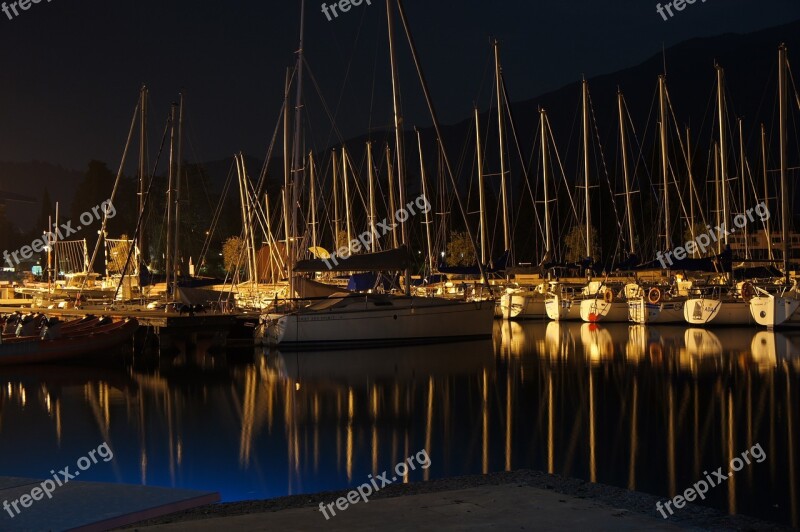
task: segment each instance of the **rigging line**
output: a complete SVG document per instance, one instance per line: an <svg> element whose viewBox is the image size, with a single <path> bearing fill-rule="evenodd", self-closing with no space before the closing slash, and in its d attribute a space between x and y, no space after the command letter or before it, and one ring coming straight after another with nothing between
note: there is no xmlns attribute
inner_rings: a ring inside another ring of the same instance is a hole
<svg viewBox="0 0 800 532"><path fill-rule="evenodd" d="M127 139L115 181L109 200L113 206L113 204L118 187L122 177L124 167L137 121L137 117L142 102L140 97L135 107ZM90 270L97 256L101 242L105 236L108 217L108 209L105 210L98 238L88 267ZM76 302L79 301L82 291L85 287L88 276L83 279L81 286L76 295Z"/></svg>
<svg viewBox="0 0 800 532"><path fill-rule="evenodd" d="M147 192L143 204L142 212L139 216L132 240L134 245L130 246L124 267L121 274L120 281L115 291L114 301L116 299L130 263L133 251L135 249L135 243L137 239L144 220L144 212L146 212L147 204L152 196L151 192L159 162L162 154L171 125L171 116L169 114L154 165L153 170L150 175Z"/></svg>
<svg viewBox="0 0 800 532"><path fill-rule="evenodd" d="M684 219L688 220L689 217L684 200L683 194L678 184L677 173L670 160L669 165L670 174L675 189L678 193L678 197ZM675 131L680 131L668 88L665 85L665 92L667 104ZM688 160L688 151L689 147L684 145L683 135L679 134L677 136L681 155L685 164ZM692 201L692 197L688 200ZM694 190L695 186L691 188Z"/></svg>
<svg viewBox="0 0 800 532"><path fill-rule="evenodd" d="M229 192L232 181L233 173L233 164L231 164L224 186L220 195L220 199L215 209L211 222L210 227L207 233L206 238L202 247L198 261L198 270L203 266L207 254L210 249L211 243L221 216L225 201Z"/></svg>
<svg viewBox="0 0 800 532"><path fill-rule="evenodd" d="M536 226L539 230L539 235L544 239L544 230L541 222L539 218L539 210L536 206L536 201L533 197L533 191L531 188L530 177L525 166L525 158L522 154L522 150L517 133L517 124L511 109L508 96L508 87L506 87L506 81L505 77L501 72L500 77L500 87L503 92L503 99L511 128L511 133L514 138L514 145L516 146L520 164L522 168L522 174L525 179L525 188L527 188L533 203L533 213L536 220ZM520 206L522 200L520 197Z"/></svg>
<svg viewBox="0 0 800 532"><path fill-rule="evenodd" d="M605 158L598 127L591 93L588 94L589 103L592 119L592 123L594 130L603 170L612 198L612 205L615 216L617 228L619 229L621 235L624 233L620 217L618 211L617 203L614 197L614 191L612 187L610 178Z"/></svg>
<svg viewBox="0 0 800 532"><path fill-rule="evenodd" d="M553 139L553 147L560 171L565 184L565 190L569 198L573 213L576 219L578 218L577 209L570 188L571 188L567 182L566 173L560 155L559 151L554 139L555 139L549 119L547 123L549 138Z"/></svg>
<svg viewBox="0 0 800 532"><path fill-rule="evenodd" d="M207 174L207 170L204 165L200 163L196 163L194 166L197 170L200 177L199 181L205 194L209 210L213 206L207 185L204 179L202 179L203 175L203 170L206 170L206 176ZM186 134L186 139L189 146L189 149L194 156L194 161L200 161L200 158L193 142L190 127L193 123L192 121L187 119L184 123ZM187 192L188 190L188 182L187 184Z"/></svg>
<svg viewBox="0 0 800 532"><path fill-rule="evenodd" d="M336 124L335 116L331 111L324 97L323 97L321 89L312 70L308 65L307 60L304 55L303 62L307 67L307 71L318 96L329 121L330 121L332 131L335 132L338 144L344 144L345 142L343 135Z"/></svg>

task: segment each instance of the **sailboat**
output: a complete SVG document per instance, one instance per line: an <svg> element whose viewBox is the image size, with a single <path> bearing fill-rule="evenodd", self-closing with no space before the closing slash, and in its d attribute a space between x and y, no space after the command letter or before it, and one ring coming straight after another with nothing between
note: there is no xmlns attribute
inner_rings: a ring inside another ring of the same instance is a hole
<svg viewBox="0 0 800 532"><path fill-rule="evenodd" d="M506 293L501 296L500 305L502 316L507 319L539 319L547 317L546 300L552 283L543 280L537 284L506 288ZM548 148L548 122L546 110L540 108L540 124L542 165L543 170L544 208L545 232L545 248L542 266L551 259L552 251L551 225L549 199L549 171Z"/></svg>
<svg viewBox="0 0 800 532"><path fill-rule="evenodd" d="M262 332L269 344L276 345L282 349L333 348L355 346L438 342L492 337L495 301L455 301L433 297L417 297L409 295L411 287L408 254L408 233L406 222L401 219L402 247L396 250L356 256L333 266L332 270L393 270L405 272L405 296L373 294L336 294L284 315L269 314L262 316ZM395 54L393 10L387 1L387 15L392 75L396 164L401 205L405 204L405 177L402 122L399 99L397 68ZM441 130L422 71L417 68L423 91L430 110L445 165L452 185L455 181L442 139ZM303 68L302 29L304 25L304 3L301 3L301 43L298 53L298 69ZM407 34L415 64L420 65L411 35ZM407 33L408 27L402 2L398 2L398 9ZM296 207L298 202L293 200L290 204L292 224L296 224ZM465 220L467 215L456 193L458 205ZM295 253L289 253L289 259L294 261ZM381 268L372 268L382 260ZM297 172L294 179L299 179L301 172ZM298 99L302 91L298 85ZM295 195L299 187L293 185ZM485 273L481 270L482 278L486 279Z"/></svg>
<svg viewBox="0 0 800 532"><path fill-rule="evenodd" d="M715 281L719 284L693 288L692 293L684 305L684 318L689 324L706 326L711 325L745 325L752 324L749 300L754 296L754 288L751 282L740 282L735 286L731 286L730 281L732 274L724 270ZM722 220L722 227L727 228L731 227L729 220L730 208L728 198L727 183L728 179L727 164L724 83L724 71L720 65L716 65L717 85L717 108L719 131L719 145L715 145L715 169L718 165L719 174L716 179L718 190L717 197L722 199L722 203L717 210ZM722 241L717 244L724 245L727 251L729 247L728 231L724 231Z"/></svg>
<svg viewBox="0 0 800 532"><path fill-rule="evenodd" d="M551 286L545 300L545 309L549 318L556 321L581 319L581 301L595 296L603 283L589 279L587 285L567 284L558 283ZM586 224L585 228L586 234L586 257L590 258L593 252L592 239L589 164L589 103L588 82L584 79L582 83L582 120L585 206Z"/></svg>
<svg viewBox="0 0 800 532"><path fill-rule="evenodd" d="M787 117L787 68L788 62L786 45L782 44L779 49L779 57L778 80L779 84L780 160L782 231L784 286L776 293L771 293L761 288L757 288L757 294L749 301L749 308L751 316L758 324L769 328L790 326L795 327L800 326L800 292L796 278L792 283L789 276L789 196L787 176L787 137L786 133Z"/></svg>

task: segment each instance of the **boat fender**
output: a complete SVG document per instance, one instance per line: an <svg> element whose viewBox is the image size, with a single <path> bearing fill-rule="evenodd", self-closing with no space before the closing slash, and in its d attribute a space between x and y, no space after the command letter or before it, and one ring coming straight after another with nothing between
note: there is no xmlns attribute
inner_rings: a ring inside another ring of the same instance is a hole
<svg viewBox="0 0 800 532"><path fill-rule="evenodd" d="M648 301L652 304L656 304L660 302L662 297L662 294L660 289L656 287L652 287L648 292Z"/></svg>
<svg viewBox="0 0 800 532"><path fill-rule="evenodd" d="M604 293L604 301L609 304L613 302L614 296L613 292L611 290L607 289Z"/></svg>
<svg viewBox="0 0 800 532"><path fill-rule="evenodd" d="M741 294L744 301L750 301L755 295L755 289L751 282L746 282L742 285Z"/></svg>

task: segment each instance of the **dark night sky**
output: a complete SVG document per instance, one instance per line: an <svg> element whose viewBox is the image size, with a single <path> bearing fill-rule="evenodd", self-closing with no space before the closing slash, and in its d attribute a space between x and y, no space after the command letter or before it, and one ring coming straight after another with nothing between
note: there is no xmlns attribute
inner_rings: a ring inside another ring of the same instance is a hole
<svg viewBox="0 0 800 532"><path fill-rule="evenodd" d="M259 2L241 0L176 2L145 0L43 0L11 21L0 12L0 69L0 161L43 160L82 170L92 157L117 165L141 82L151 87L153 139L162 127L168 104L182 87L187 93L188 160L224 159L239 150L262 157L273 130L282 100L284 69L292 64L298 36L299 0ZM523 100L576 81L584 73L589 77L637 64L661 49L690 38L751 31L800 19L800 1L789 0L698 0L666 23L657 13L655 1L631 0L600 2L596 0L491 2L465 1L425 2L406 0L406 6L443 123L453 123L468 117L474 101L486 109L490 92L490 35L500 39L507 82L514 100ZM328 23L318 1L307 3L306 51L309 63L345 139L385 125L390 119L391 92L388 81L385 2L372 0ZM403 40L401 74L407 126L428 124ZM309 142L319 149L335 140L317 102L313 84L307 79Z"/></svg>

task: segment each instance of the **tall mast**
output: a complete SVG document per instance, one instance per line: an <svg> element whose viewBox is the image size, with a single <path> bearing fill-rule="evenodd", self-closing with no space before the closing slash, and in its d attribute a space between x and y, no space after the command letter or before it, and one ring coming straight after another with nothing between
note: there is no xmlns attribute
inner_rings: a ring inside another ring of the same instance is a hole
<svg viewBox="0 0 800 532"><path fill-rule="evenodd" d="M586 222L585 226L586 232L586 257L591 259L592 255L591 215L590 188L590 184L589 143L589 127L588 104L588 82L584 79L582 82L582 118L584 163L585 191L585 204Z"/></svg>
<svg viewBox="0 0 800 532"><path fill-rule="evenodd" d="M740 175L742 199L742 213L744 214L747 208L747 196L745 182L746 165L745 164L745 155L743 135L743 121L740 117L738 120L738 134L740 158ZM745 246L745 257L750 259L748 236L747 223L742 228Z"/></svg>
<svg viewBox="0 0 800 532"><path fill-rule="evenodd" d="M295 106L295 118L293 147L292 182L291 193L286 195L291 199L290 210L292 238L299 236L297 209L300 199L300 191L304 172L301 141L302 113L303 104L302 102L304 59L305 0L300 0L301 9L300 20L300 35L296 66L297 80ZM293 298L295 285L292 271L299 254L293 242L289 247L290 293Z"/></svg>
<svg viewBox="0 0 800 532"><path fill-rule="evenodd" d="M664 191L664 210L665 232L665 243L666 247L665 251L671 249L671 237L670 212L669 191L668 160L666 105L666 97L665 76L660 74L659 79L660 133L662 178Z"/></svg>
<svg viewBox="0 0 800 532"><path fill-rule="evenodd" d="M552 260L551 254L552 252L551 225L549 209L549 162L547 126L547 114L543 107L540 111L542 154L543 176L544 200L545 238L545 251L542 263Z"/></svg>
<svg viewBox="0 0 800 532"><path fill-rule="evenodd" d="M396 147L397 172L400 204L405 206L405 177L403 132L402 128L403 119L400 113L400 96L398 83L399 81L394 40L394 30L392 0L386 0L389 46L392 77L393 106ZM401 236L403 246L410 247L406 220L400 220ZM405 295L410 295L410 270L406 268L404 274ZM389 213L394 224L395 210Z"/></svg>
<svg viewBox="0 0 800 532"><path fill-rule="evenodd" d="M143 85L140 92L140 142L139 165L139 217L144 216L146 190L147 186L147 109L148 90L147 87ZM140 230L137 244L139 248L140 258L140 262L145 265L148 261L149 255L147 248L146 235L146 230ZM138 268L142 272L140 264Z"/></svg>
<svg viewBox="0 0 800 532"><path fill-rule="evenodd" d="M425 221L427 252L429 264L429 270L431 274L435 271L435 265L432 244L431 231L430 208L425 213ZM426 175L423 156L420 131L416 130L419 155L421 183L421 187L423 196L430 205L426 181Z"/></svg>
<svg viewBox="0 0 800 532"><path fill-rule="evenodd" d="M351 217L350 204L347 166L348 158L346 147L342 145L342 178L344 186L344 197L345 211L348 253L352 253L351 245L352 237Z"/></svg>
<svg viewBox="0 0 800 532"><path fill-rule="evenodd" d="M728 209L727 186L727 160L725 125L724 92L724 87L723 83L724 71L721 66L716 65L718 90L717 91L717 98L719 121L719 131L720 139L719 143L720 165L721 194L722 202L722 218L726 229L723 233L725 247L729 246L728 232L730 229L728 221L729 214Z"/></svg>
<svg viewBox="0 0 800 532"><path fill-rule="evenodd" d="M787 123L786 86L787 47L783 42L779 48L779 57L778 78L779 90L780 166L781 200L783 265L786 283L790 283L789 262L789 207L787 173L787 142L786 127Z"/></svg>
<svg viewBox="0 0 800 532"><path fill-rule="evenodd" d="M368 140L367 145L368 182L369 194L369 218L368 223L371 236L371 240L374 248L377 243L376 232L376 212L375 208L374 165L372 149L372 143Z"/></svg>
<svg viewBox="0 0 800 532"><path fill-rule="evenodd" d="M690 128L686 127L686 157L690 195L690 206L689 229L692 241L694 241L696 237L695 232L695 214L694 210L695 206L695 186L692 165L691 140L691 135ZM692 256L694 259L697 255L698 251L696 246L694 246Z"/></svg>
<svg viewBox="0 0 800 532"><path fill-rule="evenodd" d="M313 152L309 151L308 157L310 176L310 213L312 240L312 247L317 248L316 209L316 174L313 156Z"/></svg>
<svg viewBox="0 0 800 532"><path fill-rule="evenodd" d="M173 233L172 229L173 219L173 193L175 166L175 128L177 108L177 104L173 103L171 106L170 123L170 142L169 163L167 197L167 230L165 252L165 282L167 293L170 286L171 277L173 273L172 258L172 239Z"/></svg>
<svg viewBox="0 0 800 532"><path fill-rule="evenodd" d="M387 171L388 177L389 199L389 205L390 217L393 218L396 211L393 175L392 156L388 141L386 147ZM396 249L399 245L396 227L396 225L393 221L391 225L392 233L393 247Z"/></svg>
<svg viewBox="0 0 800 532"><path fill-rule="evenodd" d="M721 204L722 186L720 178L720 157L718 144L715 140L714 145L714 160L715 182L716 210L716 221L718 228L722 223L722 209ZM717 252L719 255L722 251L722 240L718 239L717 242Z"/></svg>
<svg viewBox="0 0 800 532"><path fill-rule="evenodd" d="M182 162L182 142L184 99L183 92L179 96L179 109L178 132L177 146L176 181L175 203L174 207L175 211L174 227L173 248L174 273L173 280L173 296L177 295L177 290L178 278L181 271L181 259L179 255L180 223L180 214Z"/></svg>
<svg viewBox="0 0 800 532"><path fill-rule="evenodd" d="M291 188L291 167L290 142L289 138L290 130L290 116L289 103L291 80L291 69L287 69L285 80L284 102L283 109L283 152L284 174L284 184L282 197L283 215L284 220L285 248L287 259L287 278L291 279L292 275L291 269L292 261L290 258L291 252L291 224L289 206L287 195Z"/></svg>
<svg viewBox="0 0 800 532"><path fill-rule="evenodd" d="M476 140L476 148L478 175L479 201L479 231L481 262L483 265L487 264L487 244L486 231L485 208L485 190L484 183L483 160L479 114L477 106L474 109Z"/></svg>
<svg viewBox="0 0 800 532"><path fill-rule="evenodd" d="M244 165L242 158L242 153L235 155L240 196L240 208L242 217L244 241L245 250L247 254L247 268L249 273L248 278L253 282L255 281L254 277L253 264L250 253L251 243L251 232L249 210L249 204Z"/></svg>
<svg viewBox="0 0 800 532"><path fill-rule="evenodd" d="M635 254L634 230L633 230L632 207L628 160L627 149L627 145L624 109L623 93L618 89L618 108L620 131L620 139L622 150L622 155L624 178L626 205L626 219L628 227L629 251L631 255Z"/></svg>
<svg viewBox="0 0 800 532"><path fill-rule="evenodd" d="M58 247L51 243L50 245L53 249L53 261L55 269L54 276L54 284L57 284L58 277L59 273L58 252ZM55 227L59 227L59 202L55 202ZM52 242L57 242L57 231L52 231L56 239ZM52 226L47 230L52 230Z"/></svg>
<svg viewBox="0 0 800 532"><path fill-rule="evenodd" d="M762 122L760 126L761 136L761 145L762 169L764 192L763 201L765 205L769 205L769 192L768 177L767 162L766 133L765 126ZM768 252L768 257L770 260L774 260L774 256L772 246L772 237L769 217L764 221Z"/></svg>
<svg viewBox="0 0 800 532"><path fill-rule="evenodd" d="M339 248L340 219L339 212L338 184L339 180L338 173L338 159L336 151L333 149L332 156L333 184L333 189L334 233L334 250L338 250Z"/></svg>
<svg viewBox="0 0 800 532"><path fill-rule="evenodd" d="M494 44L495 72L497 101L498 126L500 149L501 183L501 197L503 224L504 246L506 251L511 251L511 240L509 226L508 201L507 194L507 175L505 153L505 142L504 113L502 83L502 69L500 64L499 49L499 42L495 39Z"/></svg>

